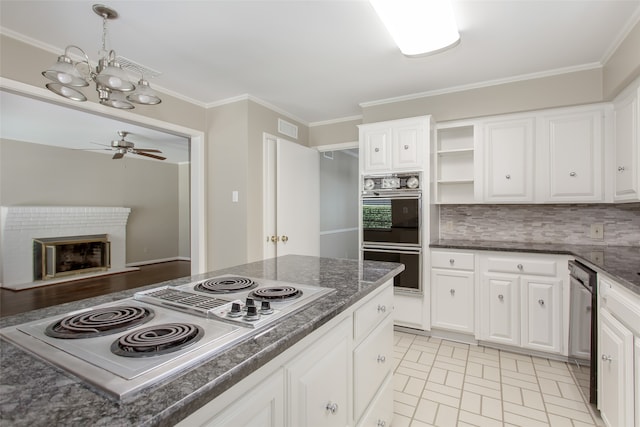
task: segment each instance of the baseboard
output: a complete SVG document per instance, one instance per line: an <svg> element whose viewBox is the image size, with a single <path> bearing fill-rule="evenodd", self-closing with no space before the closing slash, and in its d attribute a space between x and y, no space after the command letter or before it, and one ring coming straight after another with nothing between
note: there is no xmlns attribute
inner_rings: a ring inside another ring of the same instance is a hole
<svg viewBox="0 0 640 427"><path fill-rule="evenodd" d="M141 266L161 263L175 261L191 261L191 257L181 257L177 256L179 257L174 257L159 259L150 260L137 262L129 263L126 264L127 267L137 267Z"/></svg>

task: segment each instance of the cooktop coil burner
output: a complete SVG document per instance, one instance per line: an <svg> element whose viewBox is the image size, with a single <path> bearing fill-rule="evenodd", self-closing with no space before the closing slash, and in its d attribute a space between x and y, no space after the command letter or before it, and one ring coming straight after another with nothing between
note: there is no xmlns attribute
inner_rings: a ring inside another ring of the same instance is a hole
<svg viewBox="0 0 640 427"><path fill-rule="evenodd" d="M127 357L148 357L161 355L173 352L189 346L199 341L204 334L203 329L197 325L186 323L168 323L148 327L134 331L119 338L111 346L111 351L117 355Z"/></svg>
<svg viewBox="0 0 640 427"><path fill-rule="evenodd" d="M223 277L221 278L217 278L209 279L196 285L195 290L204 292L215 293L231 293L249 290L257 287L257 283L251 279L242 277Z"/></svg>
<svg viewBox="0 0 640 427"><path fill-rule="evenodd" d="M135 306L115 306L100 309L96 309L69 316L51 324L45 329L45 334L54 338L71 339L90 338L117 333L143 324L154 318L155 314L151 309Z"/></svg>
<svg viewBox="0 0 640 427"><path fill-rule="evenodd" d="M257 289L251 292L251 296L256 300L279 301L290 300L298 298L304 293L300 290L292 286L275 286L273 287L266 287Z"/></svg>

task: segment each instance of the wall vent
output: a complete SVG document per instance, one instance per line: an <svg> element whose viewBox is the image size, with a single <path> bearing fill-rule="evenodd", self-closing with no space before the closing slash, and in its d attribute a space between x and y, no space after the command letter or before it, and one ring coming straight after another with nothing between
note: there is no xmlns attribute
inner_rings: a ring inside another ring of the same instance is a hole
<svg viewBox="0 0 640 427"><path fill-rule="evenodd" d="M298 126L281 119L278 119L278 132L294 139L298 139Z"/></svg>

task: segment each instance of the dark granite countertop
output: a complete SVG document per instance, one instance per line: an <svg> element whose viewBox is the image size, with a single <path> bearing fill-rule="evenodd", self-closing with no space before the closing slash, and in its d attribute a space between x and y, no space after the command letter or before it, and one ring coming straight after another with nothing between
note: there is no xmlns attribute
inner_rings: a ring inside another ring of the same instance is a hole
<svg viewBox="0 0 640 427"><path fill-rule="evenodd" d="M26 353L4 340L0 340L0 423L4 426L122 426L134 425L139 426L173 425L207 403L380 286L403 270L402 264L296 256L291 255L216 271L211 273L164 282L161 285L177 285L224 274L232 274L334 288L335 292L290 317L280 326L236 345L178 376L145 390L131 402L117 403L92 390L78 379ZM135 292L159 286L155 285L60 305L0 319L0 327L10 326L129 297Z"/></svg>
<svg viewBox="0 0 640 427"><path fill-rule="evenodd" d="M523 252L570 255L575 257L586 265L601 273L605 273L615 279L622 285L640 295L640 247L627 246L581 245L521 242L486 241L482 240L438 240L430 243L430 248L443 248L494 251Z"/></svg>

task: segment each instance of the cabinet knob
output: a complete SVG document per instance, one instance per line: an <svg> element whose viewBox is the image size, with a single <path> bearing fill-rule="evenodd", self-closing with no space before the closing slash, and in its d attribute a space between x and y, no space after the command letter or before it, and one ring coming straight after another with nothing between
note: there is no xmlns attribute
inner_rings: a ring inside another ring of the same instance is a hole
<svg viewBox="0 0 640 427"><path fill-rule="evenodd" d="M539 299L538 302L541 306L545 306L543 305L545 304L543 299Z"/></svg>
<svg viewBox="0 0 640 427"><path fill-rule="evenodd" d="M376 151L376 153L380 151L380 149L379 148L375 148L374 151L375 153Z"/></svg>
<svg viewBox="0 0 640 427"><path fill-rule="evenodd" d="M503 294L499 294L498 297L498 298L501 302L505 299L504 298Z"/></svg>
<svg viewBox="0 0 640 427"><path fill-rule="evenodd" d="M289 240L288 236L284 235L281 238L282 242L287 242Z"/></svg>
<svg viewBox="0 0 640 427"><path fill-rule="evenodd" d="M576 172L571 172L570 171L569 176L574 177L577 175Z"/></svg>
<svg viewBox="0 0 640 427"><path fill-rule="evenodd" d="M517 266L518 270L523 270L523 266L522 264L518 264Z"/></svg>
<svg viewBox="0 0 640 427"><path fill-rule="evenodd" d="M270 239L271 242L274 243L278 242L279 241L279 237L277 236L271 236Z"/></svg>
<svg viewBox="0 0 640 427"><path fill-rule="evenodd" d="M386 306L384 305L378 305L377 307L377 311L380 313L385 313L386 311Z"/></svg>
<svg viewBox="0 0 640 427"><path fill-rule="evenodd" d="M508 174L504 177L507 179L511 179L511 175L509 174Z"/></svg>
<svg viewBox="0 0 640 427"><path fill-rule="evenodd" d="M408 150L409 149L409 145L404 145L403 149L404 147L404 150Z"/></svg>
<svg viewBox="0 0 640 427"><path fill-rule="evenodd" d="M609 355L605 355L604 353L601 357L603 361L613 362L612 361L612 357Z"/></svg>
<svg viewBox="0 0 640 427"><path fill-rule="evenodd" d="M378 355L377 360L378 363L385 363L386 361L386 357L383 355Z"/></svg>
<svg viewBox="0 0 640 427"><path fill-rule="evenodd" d="M329 402L328 402L325 409L333 414L336 414L338 410L338 404L336 403L332 403L331 401Z"/></svg>
<svg viewBox="0 0 640 427"><path fill-rule="evenodd" d="M620 172L622 172L626 169L625 168L624 166L620 166L616 169Z"/></svg>
<svg viewBox="0 0 640 427"><path fill-rule="evenodd" d="M453 289L450 289L450 293L453 297L455 294L455 289L451 288Z"/></svg>
<svg viewBox="0 0 640 427"><path fill-rule="evenodd" d="M386 427L386 422L383 420L378 419L376 425L376 427Z"/></svg>
<svg viewBox="0 0 640 427"><path fill-rule="evenodd" d="M452 258L452 259L449 260L450 264L453 265L454 265L455 261L456 260Z"/></svg>

